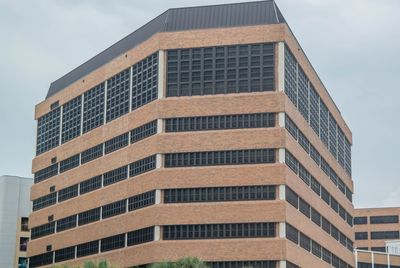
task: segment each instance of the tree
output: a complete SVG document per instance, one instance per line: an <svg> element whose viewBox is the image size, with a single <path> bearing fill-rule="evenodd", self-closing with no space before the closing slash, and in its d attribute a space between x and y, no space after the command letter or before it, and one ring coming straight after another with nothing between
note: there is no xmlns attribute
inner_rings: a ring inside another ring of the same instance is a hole
<svg viewBox="0 0 400 268"><path fill-rule="evenodd" d="M196 257L185 257L180 259L176 262L162 262L156 263L149 265L149 268L208 268L208 267L204 261Z"/></svg>

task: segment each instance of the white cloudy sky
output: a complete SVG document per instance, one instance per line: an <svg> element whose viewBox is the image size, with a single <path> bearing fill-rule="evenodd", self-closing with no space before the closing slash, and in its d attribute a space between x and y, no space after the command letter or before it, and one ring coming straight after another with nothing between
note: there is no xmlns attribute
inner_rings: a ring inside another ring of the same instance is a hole
<svg viewBox="0 0 400 268"><path fill-rule="evenodd" d="M400 173L397 169L400 165L399 151L400 111L399 63L400 59L400 0L276 0L279 7L339 108L353 132L353 175L356 185L355 206L400 206ZM34 1L0 0L0 174L31 176L31 160L34 155L35 123L33 119L34 105L44 99L50 83L125 36L170 7L239 2L226 0L148 0L144 1L130 0L113 1L65 0L40 0Z"/></svg>

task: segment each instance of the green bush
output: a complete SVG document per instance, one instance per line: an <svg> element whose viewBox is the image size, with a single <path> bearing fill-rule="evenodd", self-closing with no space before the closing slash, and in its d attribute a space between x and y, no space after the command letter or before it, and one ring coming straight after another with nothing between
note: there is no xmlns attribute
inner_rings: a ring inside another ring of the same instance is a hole
<svg viewBox="0 0 400 268"><path fill-rule="evenodd" d="M180 259L176 262L161 262L152 264L147 267L149 268L208 268L208 267L204 261L196 257L185 257Z"/></svg>

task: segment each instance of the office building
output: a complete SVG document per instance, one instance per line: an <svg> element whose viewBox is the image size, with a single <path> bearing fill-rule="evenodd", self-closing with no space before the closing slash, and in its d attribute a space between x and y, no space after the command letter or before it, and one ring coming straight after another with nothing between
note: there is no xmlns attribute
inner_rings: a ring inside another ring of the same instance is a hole
<svg viewBox="0 0 400 268"><path fill-rule="evenodd" d="M355 249L356 268L400 268L400 240L394 240L393 241L389 241L385 242L386 252L369 250L363 249Z"/></svg>
<svg viewBox="0 0 400 268"><path fill-rule="evenodd" d="M199 256L212 267L354 267L352 202L351 153L352 134L332 99L290 29L274 1L261 1L236 4L170 9L123 39L51 84L45 99L36 106L37 134L36 156L33 160L34 184L31 191L33 211L30 217L32 236L28 249L31 267L48 267L54 264L80 265L83 261L106 259L119 267L131 267L189 256Z"/></svg>
<svg viewBox="0 0 400 268"><path fill-rule="evenodd" d="M34 179L14 176L0 176L0 267L21 268L25 268L27 261L27 244L30 237L30 233L28 227L28 217L31 210L31 203L29 197L30 189Z"/></svg>

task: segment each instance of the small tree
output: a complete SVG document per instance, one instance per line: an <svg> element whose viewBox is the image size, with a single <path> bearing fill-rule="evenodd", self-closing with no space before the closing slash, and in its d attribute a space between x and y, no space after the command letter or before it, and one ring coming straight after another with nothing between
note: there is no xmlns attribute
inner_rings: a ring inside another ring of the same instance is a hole
<svg viewBox="0 0 400 268"><path fill-rule="evenodd" d="M115 268L109 264L107 263L109 262L102 260L104 261L100 261L97 265L95 262L91 261L85 262L83 268Z"/></svg>
<svg viewBox="0 0 400 268"><path fill-rule="evenodd" d="M196 257L185 257L180 259L176 262L176 266L179 268L208 268L208 267L204 261Z"/></svg>
<svg viewBox="0 0 400 268"><path fill-rule="evenodd" d="M156 263L149 265L149 268L208 268L208 267L204 261L196 257L185 257L180 259L176 262L162 262Z"/></svg>

